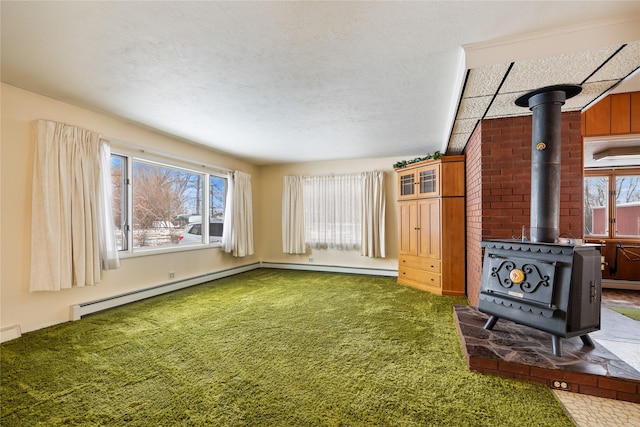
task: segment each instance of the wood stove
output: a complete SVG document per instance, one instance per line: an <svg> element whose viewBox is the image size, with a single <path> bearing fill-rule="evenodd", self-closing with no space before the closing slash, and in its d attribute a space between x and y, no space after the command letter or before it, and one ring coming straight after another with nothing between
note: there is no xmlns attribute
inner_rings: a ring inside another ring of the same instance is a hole
<svg viewBox="0 0 640 427"><path fill-rule="evenodd" d="M532 126L531 210L530 217L530 242L525 241L524 232L521 240L482 241L485 252L478 310L491 315L484 328L491 330L499 319L503 318L544 331L552 333L552 350L557 357L562 355L561 338L580 336L585 345L594 346L587 333L600 329L601 270L600 253L596 245L562 245L557 243L559 235L561 131L560 114L565 100L580 93L582 87L573 85L556 85L535 90L517 99L516 104L523 107L527 106L533 111Z"/></svg>
<svg viewBox="0 0 640 427"><path fill-rule="evenodd" d="M500 317L552 334L552 351L557 357L562 355L560 338L580 336L585 345L593 345L588 333L600 329L601 280L600 259L600 252L597 247L589 245L578 246L543 243L528 243L506 240L495 240L482 242L485 251L481 291L478 310L491 315L484 328L491 330Z"/></svg>

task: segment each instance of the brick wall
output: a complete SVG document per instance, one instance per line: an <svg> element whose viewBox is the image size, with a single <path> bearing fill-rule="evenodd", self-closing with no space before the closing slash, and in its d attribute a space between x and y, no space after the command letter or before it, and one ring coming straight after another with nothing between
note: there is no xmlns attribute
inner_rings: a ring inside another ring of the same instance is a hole
<svg viewBox="0 0 640 427"><path fill-rule="evenodd" d="M532 116L522 116L487 120L480 123L465 149L467 174L467 295L472 305L477 305L480 285L480 275L478 271L478 255L481 251L480 241L488 239L510 239L521 234L523 224L529 234L530 212L531 150ZM580 112L562 113L562 137L560 216L560 236L582 237L583 229L582 203L583 185L583 173L581 123ZM478 196L478 186L481 190Z"/></svg>
<svg viewBox="0 0 640 427"><path fill-rule="evenodd" d="M482 266L482 250L480 244L482 237L482 177L481 160L482 156L481 147L481 139L483 123L481 121L476 128L470 138L465 149L466 163L466 258L467 284L467 295L470 301L474 301L477 307L479 285L475 286L469 284L479 284L481 280Z"/></svg>

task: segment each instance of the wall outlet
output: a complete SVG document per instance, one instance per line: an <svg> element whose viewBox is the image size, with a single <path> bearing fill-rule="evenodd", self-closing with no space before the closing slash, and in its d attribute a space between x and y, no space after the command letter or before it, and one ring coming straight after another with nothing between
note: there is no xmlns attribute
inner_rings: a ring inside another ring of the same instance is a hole
<svg viewBox="0 0 640 427"><path fill-rule="evenodd" d="M174 279L175 277L175 272L173 271L169 271L168 274L168 278L170 279Z"/></svg>
<svg viewBox="0 0 640 427"><path fill-rule="evenodd" d="M308 259L309 263L313 263L313 257L309 257Z"/></svg>

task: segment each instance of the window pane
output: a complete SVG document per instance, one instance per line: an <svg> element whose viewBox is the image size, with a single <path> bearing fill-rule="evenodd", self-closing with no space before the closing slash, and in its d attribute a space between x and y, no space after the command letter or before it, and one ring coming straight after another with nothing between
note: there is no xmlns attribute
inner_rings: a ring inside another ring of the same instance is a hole
<svg viewBox="0 0 640 427"><path fill-rule="evenodd" d="M118 155L111 155L112 200L112 212L114 224L116 244L118 250L127 250L127 241L125 232L126 216L127 212L126 207L126 194L125 190L126 168L126 158Z"/></svg>
<svg viewBox="0 0 640 427"><path fill-rule="evenodd" d="M608 198L609 188L609 180L607 176L597 177L585 177L584 182L584 218L585 236L608 236L609 232Z"/></svg>
<svg viewBox="0 0 640 427"><path fill-rule="evenodd" d="M181 223L175 218L182 218L186 215L201 215L203 204L203 187L206 183L202 174L162 165L138 161L134 161L132 175L133 219L133 248L158 247L177 245L182 232Z"/></svg>
<svg viewBox="0 0 640 427"><path fill-rule="evenodd" d="M629 175L625 176L617 176L615 179L615 189L616 193L615 206L615 236L620 237L640 237L640 175Z"/></svg>

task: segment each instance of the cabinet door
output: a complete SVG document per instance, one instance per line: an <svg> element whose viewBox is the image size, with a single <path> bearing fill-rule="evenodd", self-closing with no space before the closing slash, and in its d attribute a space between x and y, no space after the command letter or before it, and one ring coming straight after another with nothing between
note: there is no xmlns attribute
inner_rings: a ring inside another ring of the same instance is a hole
<svg viewBox="0 0 640 427"><path fill-rule="evenodd" d="M441 255L440 242L440 199L431 199L419 200L417 203L418 217L418 256L436 259L440 259Z"/></svg>
<svg viewBox="0 0 640 427"><path fill-rule="evenodd" d="M416 188L417 184L416 179L416 169L412 169L401 172L398 172L398 200L407 199L414 199L416 196Z"/></svg>
<svg viewBox="0 0 640 427"><path fill-rule="evenodd" d="M627 134L631 132L631 98L629 93L622 93L610 95L611 99L611 134Z"/></svg>
<svg viewBox="0 0 640 427"><path fill-rule="evenodd" d="M432 197L440 195L440 164L435 164L417 169L416 174L417 188L418 196L423 197Z"/></svg>
<svg viewBox="0 0 640 427"><path fill-rule="evenodd" d="M417 255L418 249L418 228L417 201L399 202L399 254L404 255Z"/></svg>

